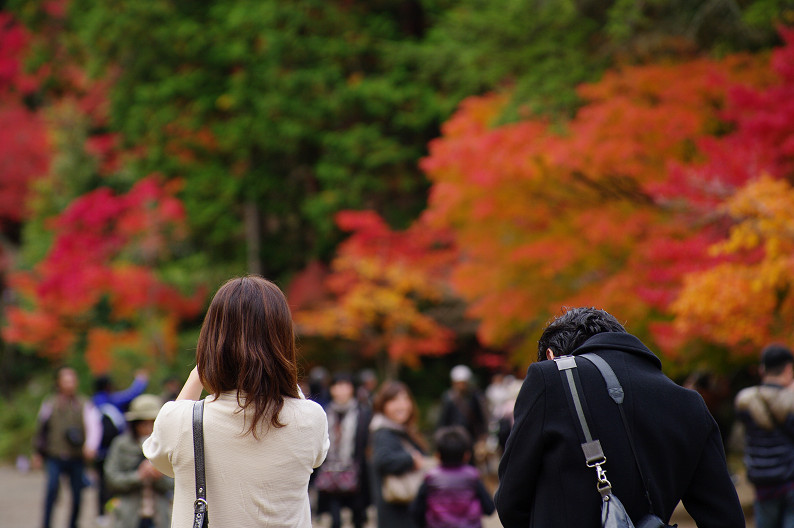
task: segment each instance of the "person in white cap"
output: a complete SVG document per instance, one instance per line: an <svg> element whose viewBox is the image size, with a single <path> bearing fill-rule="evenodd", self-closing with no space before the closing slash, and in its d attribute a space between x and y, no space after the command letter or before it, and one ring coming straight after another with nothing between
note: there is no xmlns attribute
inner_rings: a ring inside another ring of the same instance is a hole
<svg viewBox="0 0 794 528"><path fill-rule="evenodd" d="M110 493L119 499L113 510L114 528L167 528L170 524L171 503L170 497L174 487L174 480L157 470L143 455L142 444L152 433L154 421L162 405L161 397L149 394L143 394L133 399L128 410L124 415L128 423L128 429L113 440L110 446L105 466L107 483Z"/></svg>
<svg viewBox="0 0 794 528"><path fill-rule="evenodd" d="M484 440L487 433L487 413L484 399L472 382L472 371L467 365L456 365L451 369L450 374L452 385L442 396L442 406L438 423L438 428L458 425L464 427L471 437L475 445Z"/></svg>

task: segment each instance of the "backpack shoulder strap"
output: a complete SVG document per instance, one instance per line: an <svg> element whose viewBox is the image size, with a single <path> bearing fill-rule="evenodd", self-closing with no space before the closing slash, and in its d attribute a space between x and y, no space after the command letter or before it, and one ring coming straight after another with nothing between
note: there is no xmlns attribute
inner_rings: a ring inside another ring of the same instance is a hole
<svg viewBox="0 0 794 528"><path fill-rule="evenodd" d="M593 438L585 413L585 409L580 396L582 392L581 384L578 378L578 370L574 356L563 356L554 359L561 376L563 386L567 388L569 408L574 419L580 425L580 439L584 440L581 444L587 466L595 468L597 475L597 488L603 498L611 493L611 484L606 477L606 472L602 466L607 462L599 440Z"/></svg>
<svg viewBox="0 0 794 528"><path fill-rule="evenodd" d="M628 440L631 451L645 490L645 494L649 504L651 513L654 513L653 505L648 488L648 482L645 477L642 470L626 415L623 407L624 391L617 377L608 362L601 357L593 353L586 353L579 356L589 361L598 369L606 384L608 393L613 401L617 404L621 418Z"/></svg>

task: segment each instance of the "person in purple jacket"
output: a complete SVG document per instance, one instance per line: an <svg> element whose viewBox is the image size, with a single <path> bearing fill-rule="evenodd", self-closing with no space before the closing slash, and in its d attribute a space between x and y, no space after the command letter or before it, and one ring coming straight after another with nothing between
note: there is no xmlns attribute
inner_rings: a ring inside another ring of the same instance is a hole
<svg viewBox="0 0 794 528"><path fill-rule="evenodd" d="M471 453L472 442L469 433L461 426L441 427L436 433L435 438L440 466L429 470L410 508L412 516L419 528L482 528L482 515L491 515L495 509L494 503L480 478L478 470L467 463Z"/></svg>

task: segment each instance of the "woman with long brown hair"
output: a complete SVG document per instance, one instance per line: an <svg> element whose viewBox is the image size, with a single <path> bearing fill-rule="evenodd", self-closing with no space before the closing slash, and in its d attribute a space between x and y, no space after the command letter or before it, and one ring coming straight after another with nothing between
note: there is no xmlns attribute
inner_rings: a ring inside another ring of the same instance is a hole
<svg viewBox="0 0 794 528"><path fill-rule="evenodd" d="M190 528L192 523L195 486L192 423L193 404L205 388L209 395L205 400L203 429L208 515L213 526L243 528L259 526L310 528L311 521L308 485L311 472L323 462L329 445L326 415L319 405L304 398L298 387L295 344L291 314L285 297L276 284L257 276L230 279L217 292L210 305L200 332L196 354L196 363L176 401L165 403L156 420L153 433L143 446L144 453L160 471L175 478L175 491L171 528Z"/></svg>
<svg viewBox="0 0 794 528"><path fill-rule="evenodd" d="M370 424L371 438L373 481L373 493L377 509L378 528L411 528L415 526L409 512L409 504L405 502L390 502L384 499L382 491L383 481L387 475L400 475L416 469L421 469L426 463L425 455L426 445L416 429L417 408L410 391L404 383L397 381L387 381L379 389L373 401L373 417Z"/></svg>

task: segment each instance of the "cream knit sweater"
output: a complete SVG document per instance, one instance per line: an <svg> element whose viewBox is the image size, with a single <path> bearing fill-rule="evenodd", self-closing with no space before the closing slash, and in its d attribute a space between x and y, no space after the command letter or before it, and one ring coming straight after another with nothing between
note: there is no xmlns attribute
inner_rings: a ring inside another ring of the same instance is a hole
<svg viewBox="0 0 794 528"><path fill-rule="evenodd" d="M327 420L324 410L315 402L304 399L286 398L280 417L283 428L261 427L256 440L250 433L244 435L243 413L237 402L236 392L222 394L217 400L207 396L204 411L204 436L209 526L221 528L288 527L311 527L311 516L308 492L308 484L312 469L318 467L325 459L329 446ZM168 401L161 409L155 422L153 434L143 444L144 455L164 474L175 478L175 492L171 528L191 528L195 495L195 483L192 429L192 400Z"/></svg>

